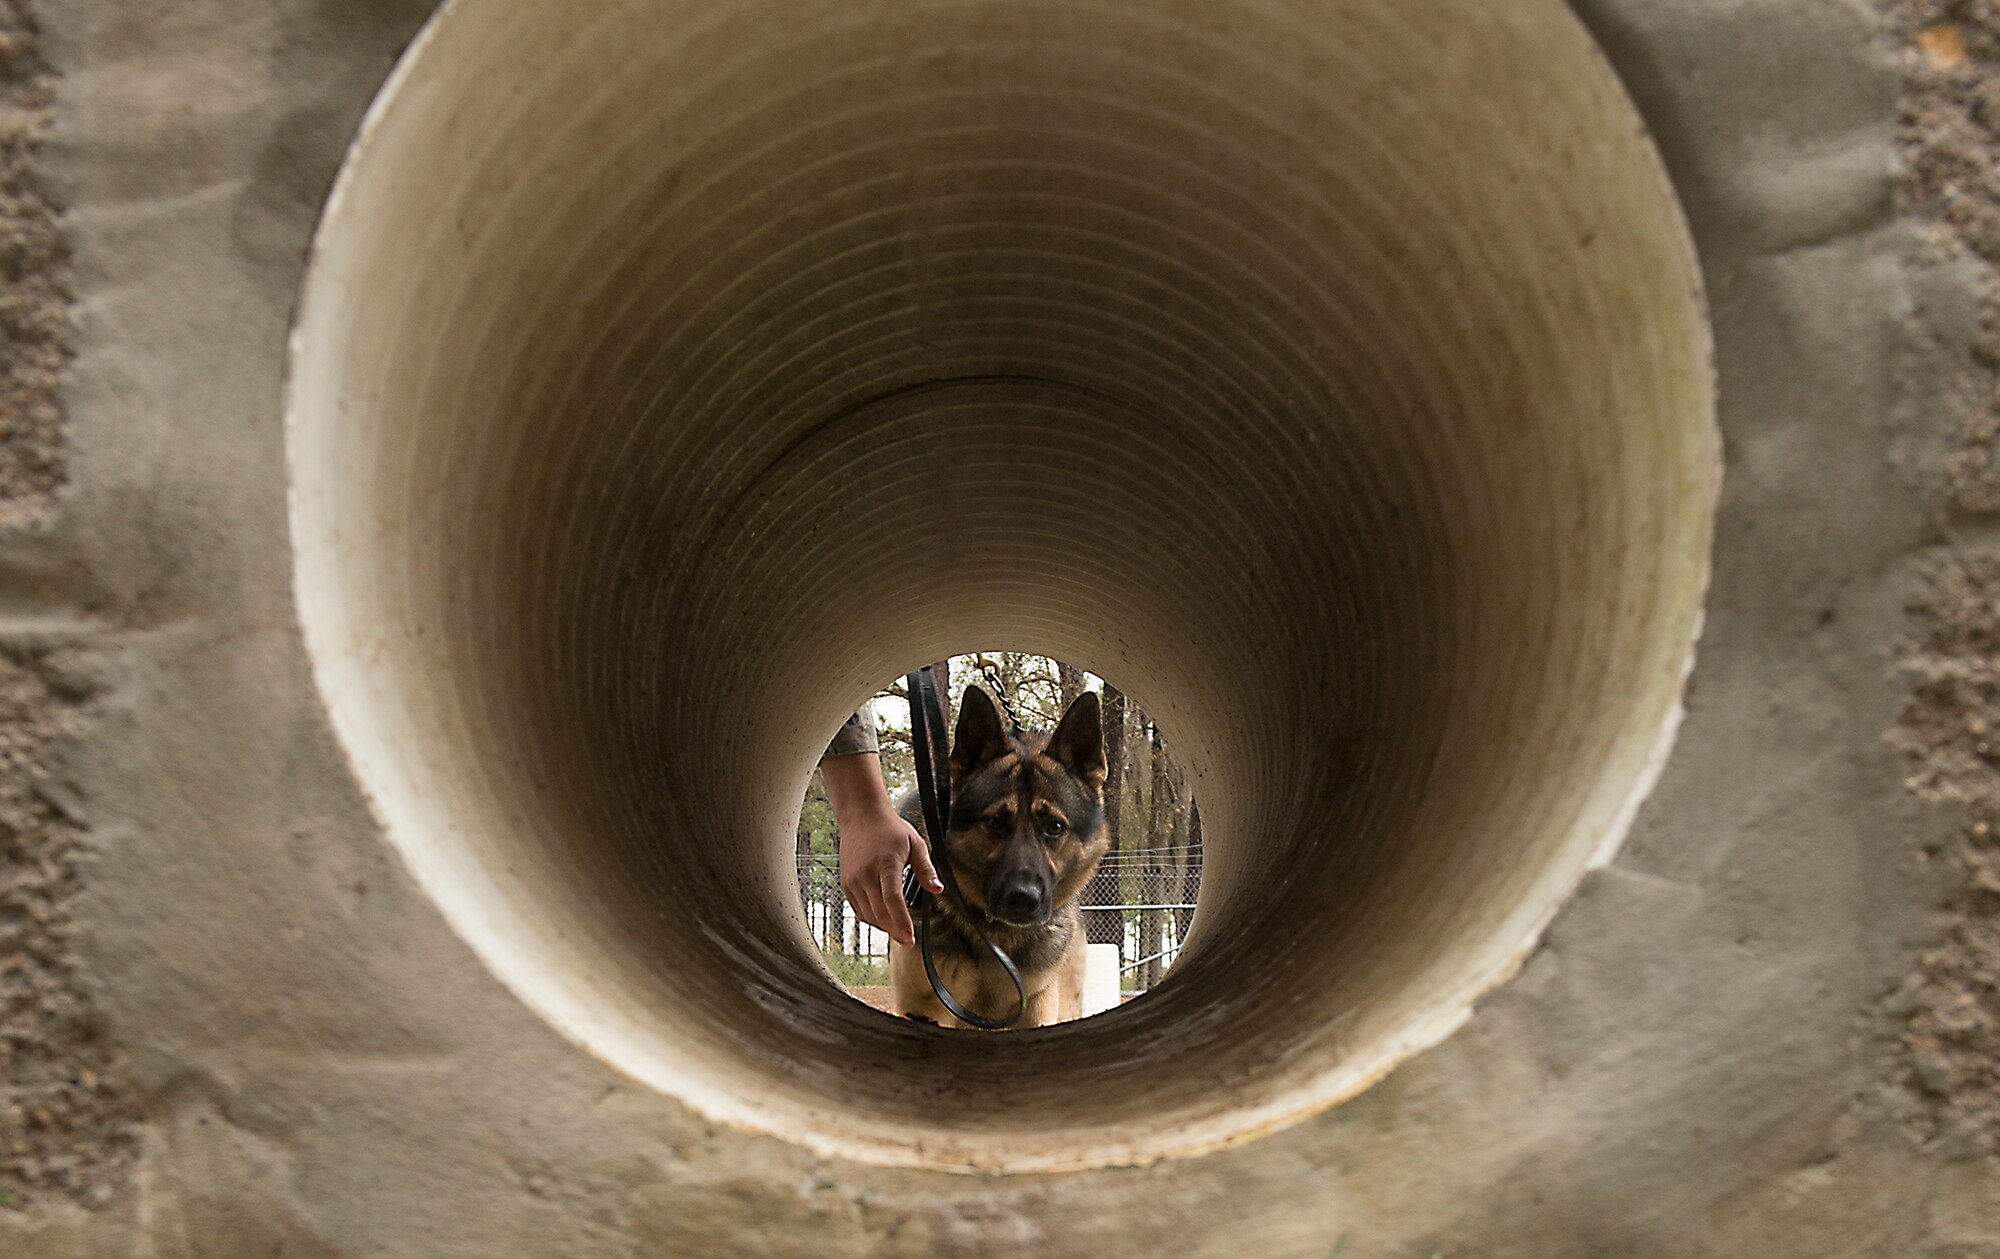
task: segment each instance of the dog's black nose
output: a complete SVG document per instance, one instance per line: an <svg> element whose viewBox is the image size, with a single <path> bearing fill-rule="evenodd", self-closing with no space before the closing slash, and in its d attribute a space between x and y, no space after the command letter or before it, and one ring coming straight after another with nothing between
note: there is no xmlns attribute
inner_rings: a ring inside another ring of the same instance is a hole
<svg viewBox="0 0 2000 1259"><path fill-rule="evenodd" d="M1043 898L1042 889L1033 880L1010 880L1004 887L996 906L1002 919L1018 922L1026 922L1035 918L1041 909Z"/></svg>

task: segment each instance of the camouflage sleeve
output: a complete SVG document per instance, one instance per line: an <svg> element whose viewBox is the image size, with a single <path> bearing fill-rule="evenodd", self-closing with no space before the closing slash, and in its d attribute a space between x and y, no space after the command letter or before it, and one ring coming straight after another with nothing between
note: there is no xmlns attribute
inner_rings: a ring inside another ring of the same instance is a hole
<svg viewBox="0 0 2000 1259"><path fill-rule="evenodd" d="M871 707L865 703L860 710L850 716L826 748L822 758L879 751L879 744L874 728Z"/></svg>

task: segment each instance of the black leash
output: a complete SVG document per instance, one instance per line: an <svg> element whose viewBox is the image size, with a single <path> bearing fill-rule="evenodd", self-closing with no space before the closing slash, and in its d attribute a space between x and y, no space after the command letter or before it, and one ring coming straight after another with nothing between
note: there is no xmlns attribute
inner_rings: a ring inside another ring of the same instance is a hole
<svg viewBox="0 0 2000 1259"><path fill-rule="evenodd" d="M942 706L929 665L907 675L906 682L911 710L913 747L920 802L934 867L952 900L963 909L969 908L959 890L945 843L951 805L948 751ZM905 869L903 896L918 921L919 946L930 986L948 1012L968 1025L987 1030L1003 1030L1016 1024L1025 1012L1025 987L1015 962L975 924L966 920L1000 964L1015 987L1017 996L1013 1012L1004 1019L993 1019L970 1010L953 997L939 977L931 952L930 929L936 897L918 883L914 869Z"/></svg>

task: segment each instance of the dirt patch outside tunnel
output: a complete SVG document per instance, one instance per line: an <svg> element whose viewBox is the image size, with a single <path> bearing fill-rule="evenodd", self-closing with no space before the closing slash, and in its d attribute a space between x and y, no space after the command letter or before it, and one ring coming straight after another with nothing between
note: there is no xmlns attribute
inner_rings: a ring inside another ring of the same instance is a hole
<svg viewBox="0 0 2000 1259"><path fill-rule="evenodd" d="M1902 1026L1894 1084L1913 1135L1948 1152L2000 1148L2000 557L1944 548L1925 561L1907 605L1908 634L1900 662L1910 690L1894 739L1905 758L1906 783L1919 797L1960 811L1964 821L1952 843L1921 858L1947 864L1952 889L1939 909L1935 939L1890 1003ZM1959 402L1957 416L1925 422L1950 431L1924 485L1945 528L1984 532L2000 520L2000 6L1985 0L1902 0L1887 7L1904 69L1899 136L1905 165L1899 196L1933 258L1967 264L1984 274L1980 334L1947 393Z"/></svg>

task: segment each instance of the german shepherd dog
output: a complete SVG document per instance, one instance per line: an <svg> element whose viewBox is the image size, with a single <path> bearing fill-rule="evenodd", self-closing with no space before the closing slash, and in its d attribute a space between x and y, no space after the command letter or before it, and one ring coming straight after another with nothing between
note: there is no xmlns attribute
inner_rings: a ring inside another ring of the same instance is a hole
<svg viewBox="0 0 2000 1259"><path fill-rule="evenodd" d="M937 896L930 931L932 957L941 982L964 1007L989 1017L1002 1018L1014 1008L1014 986L978 937L982 930L1017 963L1025 990L1025 1010L1015 1028L1032 1028L1081 1017L1085 951L1076 901L1108 848L1101 803L1106 766L1098 696L1088 691L1072 703L1053 732L1008 733L991 698L977 687L967 687L962 701L950 761L952 801L942 853L932 850L935 864L949 859L962 901ZM968 1026L951 1015L930 988L920 948L889 942L890 985L897 1014L950 1027ZM922 833L921 804L913 793L900 804L903 815Z"/></svg>

